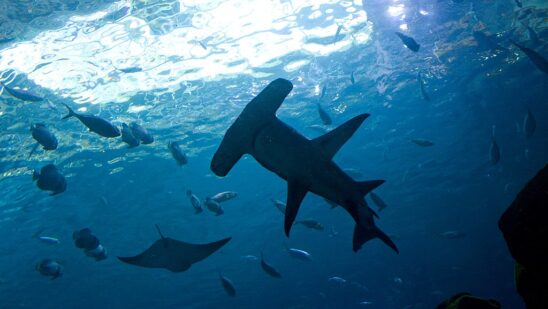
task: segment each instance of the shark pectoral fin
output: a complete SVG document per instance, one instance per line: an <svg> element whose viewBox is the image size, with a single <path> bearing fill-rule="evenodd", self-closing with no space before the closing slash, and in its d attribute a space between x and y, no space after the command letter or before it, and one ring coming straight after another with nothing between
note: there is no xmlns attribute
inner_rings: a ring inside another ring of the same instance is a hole
<svg viewBox="0 0 548 309"><path fill-rule="evenodd" d="M364 181L358 182L360 191L364 196L366 195L373 190L384 183L386 181L384 180L372 180L368 181Z"/></svg>
<svg viewBox="0 0 548 309"><path fill-rule="evenodd" d="M295 220L300 206L302 202L308 191L306 187L295 181L288 180L288 191L286 207L285 215L284 228L286 236L289 237L290 231L293 224Z"/></svg>
<svg viewBox="0 0 548 309"><path fill-rule="evenodd" d="M355 132L369 115L370 114L361 114L351 119L328 133L317 138L312 141L319 146L324 152L328 157L332 158L338 151L348 140Z"/></svg>

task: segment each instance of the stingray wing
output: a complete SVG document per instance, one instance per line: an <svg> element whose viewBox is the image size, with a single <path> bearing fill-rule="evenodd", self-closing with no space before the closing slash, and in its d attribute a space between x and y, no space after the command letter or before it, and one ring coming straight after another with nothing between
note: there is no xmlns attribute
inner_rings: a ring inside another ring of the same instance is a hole
<svg viewBox="0 0 548 309"><path fill-rule="evenodd" d="M157 241L145 251L138 255L131 257L118 257L122 262L137 266L149 268L162 268L167 269L173 272L183 272L189 269L192 264L204 259L216 251L229 241L232 238L227 238L219 241L207 244L192 244L169 238L165 238Z"/></svg>

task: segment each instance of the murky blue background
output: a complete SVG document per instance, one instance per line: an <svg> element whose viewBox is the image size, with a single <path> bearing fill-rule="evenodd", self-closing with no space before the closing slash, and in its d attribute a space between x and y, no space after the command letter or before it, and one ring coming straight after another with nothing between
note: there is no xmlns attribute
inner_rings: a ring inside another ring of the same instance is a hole
<svg viewBox="0 0 548 309"><path fill-rule="evenodd" d="M0 4L0 80L9 86L27 89L47 99L40 103L21 102L4 92L0 98L0 308L356 308L432 308L444 299L460 291L498 299L505 308L524 308L513 286L513 263L496 224L499 217L528 179L548 161L548 78L508 41L513 39L547 56L547 5L541 1L525 1L522 10L512 1L340 1L161 1L44 1L2 0ZM361 172L357 179L387 179L376 191L390 207L380 213L379 226L393 237L401 252L398 256L376 239L356 253L351 252L353 221L342 209L331 210L319 197L308 195L298 217L317 219L327 228L323 233L295 225L290 240L283 235L283 217L269 200L285 200L286 183L245 156L223 180L210 173L209 162L226 129L244 107L265 85L279 76L291 80L296 86L279 111L277 116L310 138L320 136L317 102L333 117L333 128L361 112L372 114L334 159L340 166ZM234 239L208 259L177 275L161 269L136 268L119 262L115 257L138 254L158 238L153 224L159 224L166 236L200 244L230 236ZM60 121L65 112L62 102L117 123L136 121L148 127L157 141L130 150L118 139L105 139L90 133L75 119ZM184 192L189 188L202 198L226 190L238 191L240 197L224 204L225 215L217 217L206 211L196 216ZM32 170L53 162L67 178L67 191L52 198L31 181ZM72 244L72 231L89 226L109 251L109 259L97 263ZM59 150L28 155L34 143L27 128L34 122L45 122L59 138ZM52 258L64 264L64 275L54 281L42 276L33 268L42 258ZM260 252L282 273L283 280L269 278L257 263L240 258L245 255L259 256ZM483 31L508 51L479 50L471 31ZM169 140L178 141L189 158L188 166L178 167L165 147ZM291 258L285 250L286 245L309 251L315 259L310 264ZM521 128L528 108L535 115L538 130L528 139ZM422 46L417 54L403 47L394 30L414 37ZM493 127L501 152L501 161L493 167L488 158ZM219 270L234 282L238 295L234 299L226 295L217 276ZM423 100L416 76L421 71L431 102ZM32 236L38 234L60 238L60 245L47 245ZM463 239L445 239L439 234L455 230L467 234ZM435 142L433 147L421 148L410 141L419 138ZM116 68L141 67L143 72L124 74ZM541 41L532 43L526 25L536 32ZM345 278L346 284L327 281L334 276ZM320 100L321 88L326 86L326 95ZM340 234L329 237L332 228ZM356 83L349 81L353 71Z"/></svg>

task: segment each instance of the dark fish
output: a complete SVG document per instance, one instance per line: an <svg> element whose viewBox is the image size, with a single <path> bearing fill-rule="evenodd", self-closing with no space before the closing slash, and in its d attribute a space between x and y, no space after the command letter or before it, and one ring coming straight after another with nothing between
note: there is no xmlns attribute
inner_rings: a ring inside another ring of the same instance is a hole
<svg viewBox="0 0 548 309"><path fill-rule="evenodd" d="M104 137L111 138L120 136L120 130L110 122L104 119L94 115L86 114L79 114L74 112L67 104L63 103L68 110L69 113L61 119L67 119L71 117L76 117L83 124L92 132L96 133Z"/></svg>
<svg viewBox="0 0 548 309"><path fill-rule="evenodd" d="M516 5L520 8L524 7L523 6L521 0L515 0Z"/></svg>
<svg viewBox="0 0 548 309"><path fill-rule="evenodd" d="M320 96L320 100L321 100L325 97L326 91L327 86L325 84L322 88Z"/></svg>
<svg viewBox="0 0 548 309"><path fill-rule="evenodd" d="M355 83L354 71L352 71L350 76L351 84L354 85Z"/></svg>
<svg viewBox="0 0 548 309"><path fill-rule="evenodd" d="M261 266L262 268L266 273L272 277L277 278L281 278L281 274L272 266L266 262L265 262L263 253L261 251Z"/></svg>
<svg viewBox="0 0 548 309"><path fill-rule="evenodd" d="M199 45L205 50L207 50L207 47L202 41L198 41Z"/></svg>
<svg viewBox="0 0 548 309"><path fill-rule="evenodd" d="M512 45L513 44L526 54L527 56L539 70L543 71L543 72L548 74L548 62L545 58L535 51L531 49L521 45L511 40Z"/></svg>
<svg viewBox="0 0 548 309"><path fill-rule="evenodd" d="M48 129L45 125L40 123L35 124L31 125L30 129L32 136L37 142L38 144L34 147L29 156L30 157L38 145L42 145L44 150L55 150L58 145L58 141L54 134L48 130Z"/></svg>
<svg viewBox="0 0 548 309"><path fill-rule="evenodd" d="M384 210L387 206L387 205L378 195L373 192L370 192L369 195L374 204L376 204L378 208L379 212L380 211Z"/></svg>
<svg viewBox="0 0 548 309"><path fill-rule="evenodd" d="M343 28L343 26L341 25L339 25L336 31L333 41L333 43L335 43L339 40L339 36L341 31Z"/></svg>
<svg viewBox="0 0 548 309"><path fill-rule="evenodd" d="M477 44L480 51L493 50L497 50L505 52L509 51L508 50L494 42L491 36L487 36L484 32L480 31L473 31L473 36Z"/></svg>
<svg viewBox="0 0 548 309"><path fill-rule="evenodd" d="M155 141L154 140L153 136L148 132L148 130L143 127L135 122L132 122L130 125L131 130L134 136L141 141L142 144L150 144Z"/></svg>
<svg viewBox="0 0 548 309"><path fill-rule="evenodd" d="M525 132L526 137L531 137L534 133L536 129L536 121L531 111L528 108L527 114L524 119L523 128L524 134Z"/></svg>
<svg viewBox="0 0 548 309"><path fill-rule="evenodd" d="M428 140L424 139L412 139L411 141L417 145L423 147L429 147L434 145L434 143Z"/></svg>
<svg viewBox="0 0 548 309"><path fill-rule="evenodd" d="M51 279L55 279L61 276L62 276L62 266L57 262L50 259L45 259L38 263L35 268L39 272L44 276L49 277L51 277Z"/></svg>
<svg viewBox="0 0 548 309"><path fill-rule="evenodd" d="M66 181L63 175L59 173L55 165L51 164L45 165L47 166L42 167L40 172L35 170L33 173L33 181L37 181L37 185L41 190L48 191L52 191L51 196L64 192L66 189Z"/></svg>
<svg viewBox="0 0 548 309"><path fill-rule="evenodd" d="M430 101L430 98L428 94L425 89L424 81L423 81L421 72L418 72L417 77L419 83L422 96L425 101Z"/></svg>
<svg viewBox="0 0 548 309"><path fill-rule="evenodd" d="M493 127L492 138L492 140L490 148L490 160L494 166L495 165L500 161L500 149L496 140L494 132L495 132L495 127Z"/></svg>
<svg viewBox="0 0 548 309"><path fill-rule="evenodd" d="M39 102L44 100L44 98L36 95L26 90L10 88L10 87L1 82L0 81L0 86L4 87L5 90L12 96L16 98L24 101L35 102Z"/></svg>
<svg viewBox="0 0 548 309"><path fill-rule="evenodd" d="M130 128L124 123L122 123L122 128L121 133L122 141L126 143L126 145L127 143L129 148L133 148L139 146L140 142L133 134Z"/></svg>
<svg viewBox="0 0 548 309"><path fill-rule="evenodd" d="M231 237L226 238L218 241L204 244L194 244L188 243L167 237L164 237L160 231L158 226L156 226L161 238L155 242L147 249L143 252L133 257L118 257L119 260L125 263L141 267L150 268L162 268L174 272L183 272L189 269L192 265L205 259L218 250L231 240Z"/></svg>
<svg viewBox="0 0 548 309"><path fill-rule="evenodd" d="M420 44L419 44L411 37L399 32L395 32L395 33L401 40L405 46L409 49L414 52L418 52L420 47Z"/></svg>
<svg viewBox="0 0 548 309"><path fill-rule="evenodd" d="M208 197L204 200L204 204L208 210L214 213L217 216L223 215L224 211L221 205L217 202Z"/></svg>
<svg viewBox="0 0 548 309"><path fill-rule="evenodd" d="M319 103L318 102L317 108L318 106L318 112L322 121L322 122L324 125L328 125L332 124L332 120L328 113L323 109Z"/></svg>
<svg viewBox="0 0 548 309"><path fill-rule="evenodd" d="M119 68L118 70L124 73L134 73L141 72L142 70L142 68L137 66L133 66L135 67Z"/></svg>
<svg viewBox="0 0 548 309"><path fill-rule="evenodd" d="M295 221L294 225L295 224L301 224L306 227L312 229L320 230L324 230L324 228L322 224L315 220L311 219L304 219L306 220L301 220Z"/></svg>
<svg viewBox="0 0 548 309"><path fill-rule="evenodd" d="M92 234L91 230L89 228L86 228L73 232L73 239L76 247L83 250L86 255L93 258L97 261L103 260L107 258L107 252L105 248L101 245L99 240L96 236Z"/></svg>
<svg viewBox="0 0 548 309"><path fill-rule="evenodd" d="M204 212L203 211L203 210L200 200L191 190L187 190L186 193L186 194L190 201L194 209L196 214Z"/></svg>
<svg viewBox="0 0 548 309"><path fill-rule="evenodd" d="M230 296L234 297L236 294L236 290L231 280L224 276L219 272L219 277L221 281L223 287L226 293Z"/></svg>
<svg viewBox="0 0 548 309"><path fill-rule="evenodd" d="M171 142L171 140L168 144L168 148L170 151L173 157L176 161L178 165L182 166L188 163L188 160L186 156L182 151L179 146L176 142Z"/></svg>

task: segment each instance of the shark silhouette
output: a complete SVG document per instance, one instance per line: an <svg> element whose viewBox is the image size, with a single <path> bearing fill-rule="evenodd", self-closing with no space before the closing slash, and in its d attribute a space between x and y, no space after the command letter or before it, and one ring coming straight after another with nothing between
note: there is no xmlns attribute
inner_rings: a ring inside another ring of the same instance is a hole
<svg viewBox="0 0 548 309"><path fill-rule="evenodd" d="M359 250L364 243L374 238L378 238L398 253L397 247L390 238L375 225L374 217L378 216L368 207L364 199L366 194L382 184L384 180L356 182L331 160L337 152L356 131L369 114L358 115L332 131L313 140L309 140L278 119L275 114L293 87L290 81L283 79L275 79L248 104L226 133L211 162L211 169L217 176L226 176L231 169L244 154L250 154L264 167L287 181L288 191L284 227L288 238L302 201L309 191L343 207L352 217L356 223L353 239L353 251Z"/></svg>

